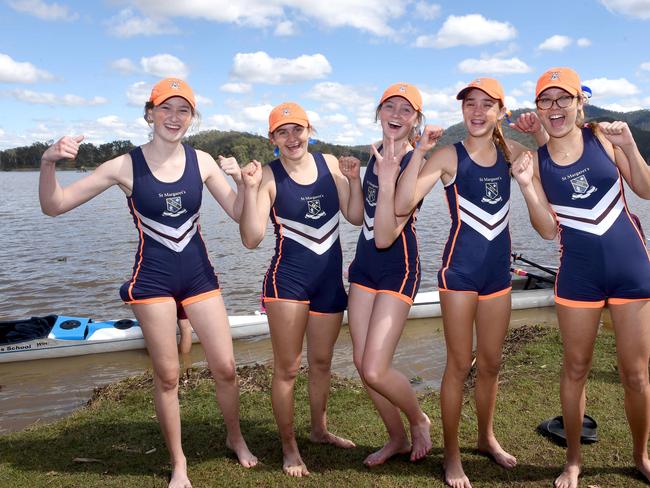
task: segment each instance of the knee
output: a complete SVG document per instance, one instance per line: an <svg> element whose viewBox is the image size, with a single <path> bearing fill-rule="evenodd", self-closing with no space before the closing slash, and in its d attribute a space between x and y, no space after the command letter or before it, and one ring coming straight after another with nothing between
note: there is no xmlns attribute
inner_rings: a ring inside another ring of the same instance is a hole
<svg viewBox="0 0 650 488"><path fill-rule="evenodd" d="M301 364L299 360L294 362L275 362L274 369L273 373L274 379L279 380L285 382L293 382L296 378L300 369Z"/></svg>
<svg viewBox="0 0 650 488"><path fill-rule="evenodd" d="M501 356L495 356L497 357L481 358L482 357L477 358L477 372L479 376L483 376L492 378L497 377L500 371L501 363Z"/></svg>
<svg viewBox="0 0 650 488"><path fill-rule="evenodd" d="M164 392L172 391L178 389L179 379L179 372L178 368L170 368L163 371L156 371L154 375L154 382L157 389Z"/></svg>
<svg viewBox="0 0 650 488"><path fill-rule="evenodd" d="M234 360L224 363L218 364L211 368L211 370L214 380L218 382L232 383L236 381L236 369L235 365Z"/></svg>
<svg viewBox="0 0 650 488"><path fill-rule="evenodd" d="M569 360L565 358L563 366L563 374L565 378L572 382L585 382L591 367L591 360L587 358L581 358Z"/></svg>
<svg viewBox="0 0 650 488"><path fill-rule="evenodd" d="M309 358L308 362L310 374L312 372L319 374L329 374L331 369L331 358L323 357L317 358Z"/></svg>
<svg viewBox="0 0 650 488"><path fill-rule="evenodd" d="M382 383L385 378L387 370L386 368L380 366L377 362L366 360L362 362L361 367L360 373L362 377L364 382L368 385L374 388Z"/></svg>
<svg viewBox="0 0 650 488"><path fill-rule="evenodd" d="M444 374L448 377L450 376L463 382L471 370L472 364L472 360L471 356L463 357L459 357L451 358L448 356Z"/></svg>
<svg viewBox="0 0 650 488"><path fill-rule="evenodd" d="M620 373L621 381L627 393L634 393L639 394L644 392L649 388L648 370L646 368L637 370L627 371L621 368Z"/></svg>

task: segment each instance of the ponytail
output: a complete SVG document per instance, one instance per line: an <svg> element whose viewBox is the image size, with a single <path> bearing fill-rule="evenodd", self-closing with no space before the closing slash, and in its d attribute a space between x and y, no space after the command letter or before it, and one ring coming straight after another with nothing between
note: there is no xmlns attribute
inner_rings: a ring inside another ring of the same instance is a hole
<svg viewBox="0 0 650 488"><path fill-rule="evenodd" d="M504 157L509 168L511 167L511 153L509 147L508 147L502 132L501 124L497 123L493 129L492 138L493 141L496 146L499 147L504 156Z"/></svg>

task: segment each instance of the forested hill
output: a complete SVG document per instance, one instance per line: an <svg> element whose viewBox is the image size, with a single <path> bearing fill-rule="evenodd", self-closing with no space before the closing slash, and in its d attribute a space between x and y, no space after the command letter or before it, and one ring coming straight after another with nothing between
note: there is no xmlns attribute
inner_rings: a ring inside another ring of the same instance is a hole
<svg viewBox="0 0 650 488"><path fill-rule="evenodd" d="M219 154L235 156L242 165L253 159L263 162L273 160L273 148L266 137L241 132L209 130L185 138L188 143L211 154L216 158ZM588 120L604 121L621 120L626 121L631 127L641 153L650 163L650 110L641 110L630 112L615 112L594 106L586 105L586 116ZM133 146L130 141L116 141L97 146L87 143L81 145L77 160L59 165L71 169L92 168L104 161L130 150ZM39 168L40 158L49 144L42 142L36 142L30 146L26 146L0 151L0 169L5 171L14 170L35 169ZM348 154L356 156L365 164L369 157L369 146L343 146L316 141L311 147L311 151L319 151L339 155ZM462 123L447 128L440 144L447 144L457 142L465 136L465 130ZM530 136L524 135L512 130L504 124L506 136L519 141L529 147L534 148L535 144ZM523 110L513 111L513 121Z"/></svg>

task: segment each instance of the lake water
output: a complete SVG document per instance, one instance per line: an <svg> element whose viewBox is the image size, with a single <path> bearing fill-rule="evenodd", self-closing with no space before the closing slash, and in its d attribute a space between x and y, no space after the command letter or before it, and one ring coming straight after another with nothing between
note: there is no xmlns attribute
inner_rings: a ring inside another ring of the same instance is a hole
<svg viewBox="0 0 650 488"><path fill-rule="evenodd" d="M131 311L119 298L118 287L130 277L137 240L137 235L122 192L115 187L68 214L53 218L42 215L38 200L38 172L0 172L0 321L53 313L107 319L132 317ZM148 357L143 350L56 360L0 364L0 433L19 429L36 421L49 421L85 404L94 387L140 372L149 367ZM229 315L249 314L258 309L262 279L273 252L274 240L270 225L265 239L257 250L248 250L241 244L237 225L229 219L206 191L201 218L202 233L219 278ZM439 320L420 320L408 324L395 361L408 377L422 376L422 386L438 387L445 359ZM425 200L418 219L422 272L421 290L435 289L435 277L449 228L449 212L439 183ZM514 182L511 222L512 250L538 263L558 264L558 244L541 239L531 227L523 199ZM235 341L237 363L265 362L271 359L270 343L266 337L254 340ZM343 374L354 375L349 334L345 328L337 345L333 369ZM341 232L345 266L352 260L359 229L343 221ZM628 202L640 218L645 229L650 229L650 202L641 200L627 190ZM513 321L553 322L553 309L513 314ZM59 180L64 186L86 175L73 172L59 172ZM194 363L204 360L201 347L195 347L190 358Z"/></svg>

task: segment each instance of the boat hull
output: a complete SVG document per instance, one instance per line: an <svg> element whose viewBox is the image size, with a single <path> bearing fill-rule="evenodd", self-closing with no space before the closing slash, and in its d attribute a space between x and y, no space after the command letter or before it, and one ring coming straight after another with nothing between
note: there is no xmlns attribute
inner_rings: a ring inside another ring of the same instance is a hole
<svg viewBox="0 0 650 488"><path fill-rule="evenodd" d="M146 348L142 332L136 321L125 320L119 321L94 322L87 318L64 317L60 316L54 326L48 337L0 345L0 363L51 358L56 358L139 349ZM232 339L244 339L268 334L269 330L266 315L258 313L251 315L229 317ZM512 293L512 310L552 306L554 302L553 289L537 289L533 290L519 290ZM411 319L440 317L441 313L439 291L420 292L415 299L408 316ZM80 322L72 330L59 327L67 322ZM115 326L121 322L131 322L125 330ZM193 342L198 342L198 337L193 333ZM344 324L348 317L344 314Z"/></svg>

